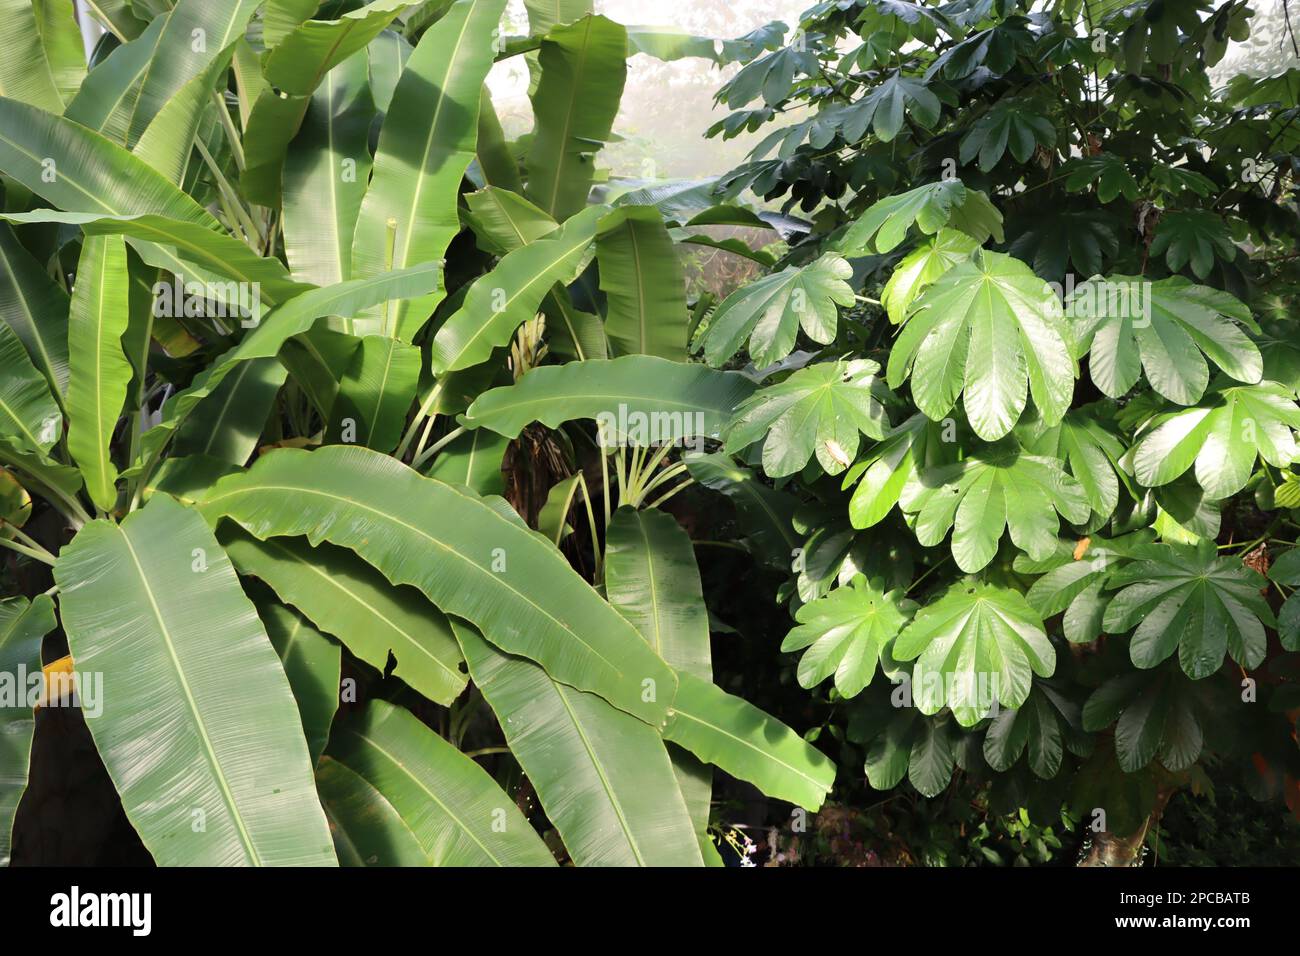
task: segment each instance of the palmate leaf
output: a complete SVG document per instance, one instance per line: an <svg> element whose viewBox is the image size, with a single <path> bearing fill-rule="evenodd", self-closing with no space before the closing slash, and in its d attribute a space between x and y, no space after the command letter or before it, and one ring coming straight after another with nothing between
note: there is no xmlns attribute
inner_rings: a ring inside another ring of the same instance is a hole
<svg viewBox="0 0 1300 956"><path fill-rule="evenodd" d="M1141 277L1121 275L1092 279L1077 288L1065 307L1077 343L1076 358L1088 353L1091 379L1104 394L1118 399L1134 386L1143 371L1155 392L1178 404L1189 405L1200 400L1210 380L1206 357L1233 379L1251 384L1260 381L1264 365L1259 350L1237 324L1254 324L1248 307L1229 294L1190 282L1178 276L1152 282Z"/></svg>
<svg viewBox="0 0 1300 956"><path fill-rule="evenodd" d="M788 652L809 648L800 659L796 675L801 687L811 688L833 674L836 689L847 699L856 696L872 681L878 660L884 663L887 647L909 621L917 606L897 590L885 591L880 582L858 574L847 586L834 589L825 597L800 607L795 616L800 625L792 629L781 644L781 651Z"/></svg>
<svg viewBox="0 0 1300 956"><path fill-rule="evenodd" d="M1220 216L1208 209L1192 209L1168 213L1159 222L1149 251L1152 257L1163 256L1170 272L1177 272L1189 264L1196 277L1203 279L1209 275L1217 260L1230 261L1236 256L1237 250L1226 224Z"/></svg>
<svg viewBox="0 0 1300 956"><path fill-rule="evenodd" d="M863 701L864 705L852 713L848 730L849 740L864 745L865 755L864 770L871 786L878 790L890 790L906 778L921 795L930 798L937 796L948 786L953 774L961 735L955 722L946 714L935 717L924 717L913 707L893 707L887 697Z"/></svg>
<svg viewBox="0 0 1300 956"><path fill-rule="evenodd" d="M115 485L117 469L111 458L111 439L124 405L133 370L121 344L129 319L127 256L125 242L119 237L86 238L79 261L68 321L69 373L68 407L69 411L68 449L82 471L88 496L102 511L111 511L117 496Z"/></svg>
<svg viewBox="0 0 1300 956"><path fill-rule="evenodd" d="M923 234L932 235L947 225L982 243L991 237L999 242L1003 240L1002 215L983 192L966 188L958 179L944 179L878 201L851 223L832 248L850 258L889 252L900 244L914 224Z"/></svg>
<svg viewBox="0 0 1300 956"><path fill-rule="evenodd" d="M868 528L878 523L893 509L917 468L952 460L948 455L939 460L937 451L945 446L937 425L918 413L887 433L881 442L870 450L870 454L845 474L844 487L857 483L847 509L854 528Z"/></svg>
<svg viewBox="0 0 1300 956"><path fill-rule="evenodd" d="M1056 142L1055 127L1050 119L1035 112L1032 103L1022 99L1005 98L999 100L987 113L975 122L960 142L959 159L964 166L977 157L979 169L987 173L996 166L1007 151L1017 162L1026 163L1039 147L1050 149Z"/></svg>
<svg viewBox="0 0 1300 956"><path fill-rule="evenodd" d="M872 87L869 92L850 106L843 109L839 122L845 142L852 143L860 142L869 126L879 141L888 142L893 140L903 125L905 113L924 129L931 129L938 122L942 106L940 99L920 80L903 76L897 72Z"/></svg>
<svg viewBox="0 0 1300 956"><path fill-rule="evenodd" d="M460 183L475 152L481 90L492 62L494 38L505 0L459 0L424 34L401 72L386 121L380 131L372 177L359 213L353 242L352 265L354 278L377 276L391 270L443 259L448 245L460 229L457 205ZM386 329L365 329L398 336L408 343L427 319L442 295L441 290L396 304ZM368 314L377 321L382 317L378 307Z"/></svg>
<svg viewBox="0 0 1300 956"><path fill-rule="evenodd" d="M937 546L952 528L952 552L958 566L969 573L982 569L993 559L1005 528L1015 545L1037 560L1050 556L1056 547L1059 528L1058 513L1072 523L1083 524L1091 513L1088 499L1079 483L1065 473L1059 459L1028 454L1010 443L985 449L960 462L914 474L901 493L900 506L904 512L915 516L916 539L924 546Z"/></svg>
<svg viewBox="0 0 1300 956"><path fill-rule="evenodd" d="M1048 286L1023 263L1011 257L981 250L970 260L946 272L911 304L909 317L890 354L887 372L889 386L896 389L911 375L913 397L920 410L933 420L944 419L962 393L966 414L976 434L990 442L1002 437L1016 424L1031 394L1041 416L1049 425L1058 422L1070 405L1077 369L1068 347L1070 336L1059 302Z"/></svg>
<svg viewBox="0 0 1300 956"><path fill-rule="evenodd" d="M983 753L990 766L1001 773L1009 770L1024 752L1028 751L1028 765L1035 776L1041 779L1053 779L1059 772L1066 747L1078 756L1085 756L1091 751L1091 740L1085 735L1079 707L1048 682L1035 680L1032 692L1020 708L1003 710L993 719L984 738Z"/></svg>
<svg viewBox="0 0 1300 956"><path fill-rule="evenodd" d="M1044 427L1036 420L1031 423L1022 422L1016 431L1026 450L1033 454L1056 458L1066 463L1070 474L1081 487L1093 512L1092 524L1098 526L1112 515L1118 503L1121 475L1128 486L1127 476L1123 474L1120 461L1126 450L1121 440L1107 425L1107 411L1104 407L1087 406L1068 412L1057 426Z"/></svg>
<svg viewBox="0 0 1300 956"><path fill-rule="evenodd" d="M430 700L448 707L466 687L466 677L459 667L463 660L445 617L415 589L394 586L350 551L322 544L314 548L302 538L272 538L262 541L226 523L219 530L219 537L239 572L262 579L284 603L294 606L319 629L338 638L356 657L387 675L390 653L396 662L391 673Z"/></svg>
<svg viewBox="0 0 1300 956"><path fill-rule="evenodd" d="M923 243L897 264L883 290L881 300L892 323L901 324L905 319L909 306L922 291L950 269L969 259L979 246L977 241L964 233L952 228L941 228L933 238Z"/></svg>
<svg viewBox="0 0 1300 956"><path fill-rule="evenodd" d="M1112 153L1103 152L1095 155L1080 157L1071 160L1061 171L1066 175L1065 188L1068 192L1080 192L1095 183L1098 200L1103 204L1111 202L1121 195L1130 202L1136 202L1139 194L1138 182L1129 171L1122 158Z"/></svg>
<svg viewBox="0 0 1300 956"><path fill-rule="evenodd" d="M1266 650L1265 625L1274 626L1273 615L1260 594L1266 583L1262 575L1243 565L1238 557L1219 556L1212 541L1202 541L1196 546L1167 544L1118 570L1108 581L1108 587L1119 590L1105 611L1104 628L1107 633L1120 634L1134 630L1129 646L1132 662L1141 669L1153 668L1177 651L1183 671L1194 681L1211 675L1221 667L1226 652L1240 665L1252 670L1263 661Z"/></svg>
<svg viewBox="0 0 1300 956"><path fill-rule="evenodd" d="M434 866L552 866L555 862L544 843L507 794L474 762L404 709L376 699L358 719L343 722L331 737L329 756L367 782L395 810ZM352 829L352 818L343 817L344 830ZM345 809L335 804L336 813Z"/></svg>
<svg viewBox="0 0 1300 956"><path fill-rule="evenodd" d="M661 736L655 729L610 706L605 700L549 679L544 669L527 660L506 654L483 639L476 630L453 618L453 626L466 657L472 679L497 717L511 751L535 788L542 806L578 866L701 866L700 849Z"/></svg>
<svg viewBox="0 0 1300 956"><path fill-rule="evenodd" d="M878 201L851 224L835 246L838 251L850 256L888 252L900 244L914 223L924 234L933 234L949 222L954 210L965 202L968 193L961 181L953 179L934 182Z"/></svg>
<svg viewBox="0 0 1300 956"><path fill-rule="evenodd" d="M575 419L595 419L606 433L605 442L623 441L643 446L719 438L734 410L754 392L754 381L736 372L723 372L699 365L673 362L651 356L626 356L606 361L573 362L560 366L540 366L525 374L516 384L488 390L477 398L464 415L465 424L472 428L488 428L511 439L515 437L534 420L553 428Z"/></svg>
<svg viewBox="0 0 1300 956"><path fill-rule="evenodd" d="M1044 562L1034 562L1026 557L1017 557L1013 566L1018 573L1041 574L1026 593L1026 599L1045 620L1063 612L1062 627L1065 638L1073 643L1088 643L1097 639L1102 631L1103 617L1111 595L1103 592L1112 574L1131 559L1144 556L1153 539L1152 532L1145 530L1133 534L1107 540L1089 536L1086 549L1077 551L1078 545L1063 542L1058 554Z"/></svg>
<svg viewBox="0 0 1300 956"><path fill-rule="evenodd" d="M229 516L257 538L305 534L314 546L323 540L352 550L395 584L417 586L444 613L469 618L501 649L537 660L555 679L601 695L620 708L653 724L663 720L674 696L676 676L631 627L569 567L557 550L471 492L425 478L386 455L353 446L326 446L314 452L283 448L262 456L246 474L233 475L215 484L199 506L210 521Z"/></svg>
<svg viewBox="0 0 1300 956"><path fill-rule="evenodd" d="M1212 390L1194 407L1156 416L1139 435L1129 454L1135 477L1143 486L1158 487L1172 482L1194 465L1195 478L1211 501L1227 498L1241 490L1249 479L1257 457L1281 469L1300 457L1293 429L1300 429L1300 410L1285 387L1268 381L1253 385L1231 386Z"/></svg>
<svg viewBox="0 0 1300 956"><path fill-rule="evenodd" d="M892 653L898 661L917 660L912 677L913 701L923 714L934 714L947 705L962 726L971 726L983 718L995 701L1005 707L1018 708L1028 699L1033 675L1050 678L1055 668L1055 652L1044 631L1038 615L1019 592L987 583L957 580L935 600L920 609L906 629L895 640Z"/></svg>
<svg viewBox="0 0 1300 956"><path fill-rule="evenodd" d="M527 197L558 222L577 214L586 203L595 172L594 155L609 140L626 79L627 29L602 16L586 16L576 22L551 29L541 43L539 58L541 77L531 99L537 126L525 161L528 174Z"/></svg>
<svg viewBox="0 0 1300 956"><path fill-rule="evenodd" d="M877 394L879 365L867 359L819 363L800 369L778 384L760 389L736 409L736 415L727 432L725 450L735 454L761 440L764 472L774 478L796 473L806 466L813 453L826 474L839 474L856 459L861 433L878 440L883 437L890 424Z"/></svg>
<svg viewBox="0 0 1300 956"><path fill-rule="evenodd" d="M471 367L487 360L494 349L508 343L520 325L534 316L541 301L556 283L567 284L576 277L584 265L600 220L610 210L603 206L591 206L579 213L555 230L507 253L493 269L472 283L461 307L442 324L433 338L430 360L434 372L439 374Z"/></svg>
<svg viewBox="0 0 1300 956"><path fill-rule="evenodd" d="M709 364L717 366L727 361L747 342L750 356L757 367L765 367L784 358L793 350L800 327L815 343L828 344L834 340L838 325L838 306L848 307L854 303L853 290L846 280L853 274L849 264L837 255L827 254L805 266L793 266L744 285L726 298L715 310L702 334L704 353Z"/></svg>
<svg viewBox="0 0 1300 956"><path fill-rule="evenodd" d="M1171 666L1152 671L1123 674L1109 680L1094 692L1085 703L1082 713L1084 729L1101 732L1114 723L1115 752L1120 768L1127 773L1135 773L1157 758L1166 770L1177 773L1191 767L1201 754L1208 715L1200 688L1188 681Z"/></svg>
<svg viewBox="0 0 1300 956"><path fill-rule="evenodd" d="M52 598L41 594L30 602L22 596L0 599L0 672L10 684L12 697L0 704L0 866L8 866L10 861L12 827L16 810L26 788L34 729L34 714L28 703L31 685L19 677L24 670L28 676L41 674L41 645L43 637L57 626Z"/></svg>
<svg viewBox="0 0 1300 956"><path fill-rule="evenodd" d="M101 715L86 722L130 821L159 865L332 865L335 861L326 822L316 797L307 747L288 681L251 603L243 594L227 557L198 514L160 493L118 525L102 520L87 524L61 552L53 572L60 589L60 613L77 670L101 675L108 692ZM149 746L141 749L140 736L147 727Z"/></svg>
<svg viewBox="0 0 1300 956"><path fill-rule="evenodd" d="M1008 253L1031 263L1036 274L1051 281L1064 279L1071 265L1075 273L1092 277L1102 272L1107 262L1114 259L1119 253L1119 238L1115 231L1113 218L1101 209L1055 213L1048 217L1030 214L1024 229L1006 248Z"/></svg>

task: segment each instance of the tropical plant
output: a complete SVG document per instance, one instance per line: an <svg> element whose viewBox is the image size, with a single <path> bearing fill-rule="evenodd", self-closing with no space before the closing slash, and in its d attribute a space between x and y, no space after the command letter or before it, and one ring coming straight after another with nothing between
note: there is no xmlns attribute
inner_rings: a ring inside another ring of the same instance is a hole
<svg viewBox="0 0 1300 956"><path fill-rule="evenodd" d="M70 7L23 0L0 17L0 219L0 546L10 551L21 592L0 602L0 668L39 670L41 641L68 651L44 669L103 681L102 713L87 714L90 734L141 842L159 864L718 864L709 830L713 767L812 811L833 785L836 766L786 725L713 682L709 621L690 535L663 506L693 481L681 446L714 440L756 386L751 378L686 360L692 324L675 246L690 235L643 190L604 181L593 160L611 134L629 54L713 55L713 44L624 26L593 14L590 3L529 4L530 35L502 37L503 0L328 2L213 0L89 5L106 32L86 63ZM0 708L0 861L9 858L11 825L27 779L33 700ZM484 87L494 60L526 56L535 77L533 134L508 143ZM750 209L718 203L712 219L762 223ZM880 414L865 392L842 400L875 422ZM841 262L831 261L833 297L845 303Z"/></svg>
<svg viewBox="0 0 1300 956"><path fill-rule="evenodd" d="M759 384L725 431L733 490L761 488L768 502L737 514L788 553L788 581L777 591L795 619L781 650L801 654L793 669L841 746L842 775L885 791L903 782L932 798L958 774L985 787L990 806L1053 826L1067 807L1093 840L1087 863L1133 863L1168 796L1184 785L1200 792L1206 764L1237 775L1260 800L1282 798L1300 815L1300 759L1295 732L1300 605L1296 604L1300 410L1294 326L1300 104L1295 69L1214 86L1207 71L1251 31L1248 2L1031 3L1026 0L827 0L809 7L793 32L781 22L764 29L785 42L747 51L717 98L733 111L709 132L723 137L774 126L747 163L720 179L712 203L752 192L807 220L771 273L703 314L693 343L713 367L747 367Z"/></svg>

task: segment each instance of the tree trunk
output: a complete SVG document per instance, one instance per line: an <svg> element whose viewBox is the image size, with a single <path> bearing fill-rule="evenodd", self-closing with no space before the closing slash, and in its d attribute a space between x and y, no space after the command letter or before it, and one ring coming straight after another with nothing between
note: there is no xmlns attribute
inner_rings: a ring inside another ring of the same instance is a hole
<svg viewBox="0 0 1300 956"><path fill-rule="evenodd" d="M1153 810L1134 834L1122 836L1106 831L1094 834L1090 843L1076 865L1080 867L1134 867L1142 865L1145 838L1151 827L1158 822L1163 811L1176 789L1172 787L1158 790Z"/></svg>

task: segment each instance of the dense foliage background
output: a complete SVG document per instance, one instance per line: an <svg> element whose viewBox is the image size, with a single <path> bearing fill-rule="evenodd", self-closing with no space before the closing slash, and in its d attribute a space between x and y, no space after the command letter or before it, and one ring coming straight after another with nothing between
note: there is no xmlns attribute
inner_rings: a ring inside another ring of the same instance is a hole
<svg viewBox="0 0 1300 956"><path fill-rule="evenodd" d="M88 11L104 32L87 57L68 3L14 0L0 19L0 547L0 673L77 674L81 693L0 699L0 861L575 865L1086 865L1288 863L1300 846L1300 598L1300 345L1295 337L1300 79L1285 5L1258 13L1249 3L832 0L734 37L722 12L694 12L688 30L621 24L585 1L119 0ZM716 86L717 120L684 150L666 147L656 126L692 115L666 94L694 62Z"/></svg>

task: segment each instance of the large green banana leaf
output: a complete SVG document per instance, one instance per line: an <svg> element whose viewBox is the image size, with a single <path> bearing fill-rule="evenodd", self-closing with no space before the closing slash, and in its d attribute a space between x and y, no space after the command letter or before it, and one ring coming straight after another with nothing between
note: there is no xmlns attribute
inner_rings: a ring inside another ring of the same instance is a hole
<svg viewBox="0 0 1300 956"><path fill-rule="evenodd" d="M508 253L495 268L475 281L469 288L462 306L445 321L434 337L430 354L432 369L438 374L471 367L487 360L494 349L508 343L520 324L532 318L545 295L557 283L566 284L574 279L581 270L595 234L597 223L608 207L594 206L583 210L556 230Z"/></svg>
<svg viewBox="0 0 1300 956"><path fill-rule="evenodd" d="M624 27L602 16L587 16L573 24L552 28L542 43L539 58L541 77L532 98L536 127L526 162L528 173L527 195L538 207L560 222L580 211L586 203L595 172L594 155L610 137L626 78L627 35Z"/></svg>
<svg viewBox="0 0 1300 956"><path fill-rule="evenodd" d="M181 185L185 183L195 139L202 122L217 108L225 108L224 103L214 108L213 97L219 82L227 75L234 52L232 44L208 64L203 71L189 79L162 107L131 151L174 184Z"/></svg>
<svg viewBox="0 0 1300 956"><path fill-rule="evenodd" d="M157 454L188 414L220 385L224 378L242 362L275 357L286 341L311 329L319 319L332 315L351 315L374 303L421 294L438 285L442 269L436 262L426 264L364 280L354 280L306 292L273 311L236 346L220 357L208 369L196 376L190 386L172 396L163 406L161 421L145 434L143 445L146 455Z"/></svg>
<svg viewBox="0 0 1300 956"><path fill-rule="evenodd" d="M339 704L341 676L341 648L318 630L300 614L273 600L258 600L258 611L272 644L280 658L297 704L312 763L317 763L328 739L333 719Z"/></svg>
<svg viewBox="0 0 1300 956"><path fill-rule="evenodd" d="M505 487L502 465L509 442L505 437L485 429L477 429L462 435L441 451L424 473L428 476L452 484L465 485L481 495L504 494Z"/></svg>
<svg viewBox="0 0 1300 956"><path fill-rule="evenodd" d="M358 277L372 276L424 262L441 260L460 227L457 206L460 183L475 151L481 90L493 60L493 47L505 0L457 0L442 18L425 32L400 75L388 115L396 120L382 125L375 158L373 175L361 207L353 243L353 272ZM440 291L398 304L386 327L378 327L379 313L371 310L377 327L366 330L410 340L427 319L442 295Z"/></svg>
<svg viewBox="0 0 1300 956"><path fill-rule="evenodd" d="M70 376L68 397L68 449L84 476L86 490L92 501L105 512L112 509L117 497L115 482L118 471L111 458L111 439L124 405L132 373L131 364L123 350L122 340L129 320L129 283L126 247L121 237L87 237L78 262L77 279L72 296L67 333L68 339Z"/></svg>
<svg viewBox="0 0 1300 956"><path fill-rule="evenodd" d="M289 682L251 602L244 596L230 562L198 514L160 493L118 525L102 520L87 524L60 554L54 569L63 624L78 672L103 675L103 713L88 716L87 725L132 824L159 865L327 865L336 863L326 822L317 800L308 750Z"/></svg>
<svg viewBox="0 0 1300 956"><path fill-rule="evenodd" d="M109 72L109 61L92 71L92 77L83 85L91 102L83 103L80 96L69 105L69 117L98 131L117 143L132 149L168 103L178 96L190 81L204 73L214 61L222 57L243 33L261 0L179 0L171 11L157 19L164 21L155 34L153 25L142 36L114 52L121 54L137 43L143 48L122 57L122 64Z"/></svg>
<svg viewBox="0 0 1300 956"><path fill-rule="evenodd" d="M8 325L0 325L0 436L9 436L18 440L21 446L31 451L48 452L57 441L62 429L62 416L45 380L32 364L21 342Z"/></svg>
<svg viewBox="0 0 1300 956"><path fill-rule="evenodd" d="M738 697L728 694L709 681L683 673L670 720L664 731L665 738L736 777L751 782L769 796L785 800L811 811L818 810L835 781L836 765L781 722Z"/></svg>
<svg viewBox="0 0 1300 956"><path fill-rule="evenodd" d="M65 101L55 69L38 23L38 16L42 9L54 9L48 4L39 4L29 0L1 0L0 5L0 49L5 50L0 62L0 95L20 100L53 113L62 112ZM70 11L63 10L65 18L70 16Z"/></svg>
<svg viewBox="0 0 1300 956"><path fill-rule="evenodd" d="M330 437L341 433L348 443L356 442L383 452L390 452L398 445L408 413L416 397L421 371L421 353L418 347L404 343L396 337L380 335L366 335L341 379L332 417L334 421ZM352 431L340 433L340 428L350 422Z"/></svg>
<svg viewBox="0 0 1300 956"><path fill-rule="evenodd" d="M2 218L15 223L60 223L80 226L87 235L124 235L133 239L137 251L145 262L185 277L185 281L198 280L213 285L214 298L221 298L232 311L239 303L239 289L229 290L223 276L246 284L245 299L251 299L251 289L256 288L262 303L274 305L310 289L308 285L293 281L279 259L258 256L250 247L227 233L217 232L192 222L147 214L121 216L42 209L27 213L4 213Z"/></svg>
<svg viewBox="0 0 1300 956"><path fill-rule="evenodd" d="M675 360L686 360L689 315L685 294L685 280L676 247L669 235L659 211L650 206L622 206L601 221L597 245L601 289L607 296L606 331L617 352L628 354L649 354Z"/></svg>
<svg viewBox="0 0 1300 956"><path fill-rule="evenodd" d="M555 231L558 225L552 218L518 193L496 186L490 185L483 189L469 194L464 198L469 211L466 217L477 236L480 248L495 255L505 255Z"/></svg>
<svg viewBox="0 0 1300 956"><path fill-rule="evenodd" d="M444 616L413 588L396 587L350 551L324 544L313 547L303 538L272 538L262 541L228 524L220 529L220 539L240 573L257 577L268 584L282 601L295 607L322 630L337 637L357 657L384 673L390 652L397 661L393 673L425 697L449 706L465 687L467 679L459 667L464 658Z"/></svg>
<svg viewBox="0 0 1300 956"><path fill-rule="evenodd" d="M126 129L125 111L157 49L159 38L168 20L160 16L153 19L129 41L118 46L96 64L88 74L89 82L84 83L62 112L68 118L83 126L109 136L108 130L111 126L121 133ZM116 142L122 143L122 135L117 135Z"/></svg>
<svg viewBox="0 0 1300 956"><path fill-rule="evenodd" d="M340 724L332 737L328 755L367 781L396 811L435 866L553 866L555 861L544 843L507 794L479 766L405 710L383 701L373 701L358 719Z"/></svg>
<svg viewBox="0 0 1300 956"><path fill-rule="evenodd" d="M679 363L651 356L634 355L606 361L573 362L560 366L541 366L524 375L516 384L493 389L477 398L465 414L466 424L473 428L486 427L513 439L534 420L551 427L576 419L597 419L608 429L606 440L622 440L642 445L718 437L731 418L732 411L756 389L753 381L738 373L717 371L702 365Z"/></svg>
<svg viewBox="0 0 1300 956"><path fill-rule="evenodd" d="M317 764L316 775L317 788L329 823L340 865L354 867L377 866L381 867L430 866L430 860L416 836L392 804L362 776L330 757L324 755Z"/></svg>
<svg viewBox="0 0 1300 956"><path fill-rule="evenodd" d="M446 614L466 617L500 648L540 662L555 679L600 695L620 708L656 725L664 719L675 691L675 675L630 626L577 575L553 547L473 493L421 476L390 457L356 446L332 445L313 452L283 448L262 456L247 473L219 481L199 506L211 522L229 516L262 540L274 535L306 535L315 544L323 540L352 549L394 583L415 585Z"/></svg>
<svg viewBox="0 0 1300 956"><path fill-rule="evenodd" d="M607 597L612 605L632 624L671 667L707 680L712 678L708 615L704 602L701 583L690 538L671 515L658 511L641 511L626 507L617 509L607 532L605 573Z"/></svg>
<svg viewBox="0 0 1300 956"><path fill-rule="evenodd" d="M10 863L12 825L18 804L26 788L34 728L30 677L41 675L41 645L43 637L57 626L52 599L42 594L30 603L26 598L16 597L0 600L0 867Z"/></svg>
<svg viewBox="0 0 1300 956"><path fill-rule="evenodd" d="M263 82L247 121L243 136L245 156L244 167L240 174L240 187L245 197L251 202L272 208L281 203L283 176L286 156L289 146L301 128L313 98L307 95L281 97Z"/></svg>
<svg viewBox="0 0 1300 956"><path fill-rule="evenodd" d="M112 216L154 215L179 220L218 230L219 222L195 201L136 156L97 133L63 117L53 115L23 103L0 97L0 170L62 210Z"/></svg>
<svg viewBox="0 0 1300 956"><path fill-rule="evenodd" d="M524 0L524 6L527 12L529 33L534 36L544 36L557 26L572 23L595 12L593 0Z"/></svg>
<svg viewBox="0 0 1300 956"><path fill-rule="evenodd" d="M518 162L508 144L486 83L481 93L476 160L484 181L488 184L518 193L524 192Z"/></svg>
<svg viewBox="0 0 1300 956"><path fill-rule="evenodd" d="M553 681L535 663L504 653L484 640L476 630L453 618L453 626L469 664L471 677L497 716L513 755L519 761L574 862L580 866L701 865L700 849L663 743L657 731L612 707L602 699Z"/></svg>
<svg viewBox="0 0 1300 956"><path fill-rule="evenodd" d="M20 244L11 227L5 223L0 225L0 318L15 332L26 348L33 362L49 382L57 397L66 391L68 383L68 357L67 324L70 297L62 286L55 282L30 253Z"/></svg>
<svg viewBox="0 0 1300 956"><path fill-rule="evenodd" d="M344 281L351 276L352 238L370 170L369 131L375 111L369 90L366 58L357 56L344 61L328 73L311 98L298 137L285 159L283 178L283 219L286 256L296 278L323 286Z"/></svg>
<svg viewBox="0 0 1300 956"><path fill-rule="evenodd" d="M173 449L176 455L201 454L242 466L255 451L279 392L287 377L286 368L276 358L260 358L243 363L200 403L182 425L175 438Z"/></svg>
<svg viewBox="0 0 1300 956"><path fill-rule="evenodd" d="M271 86L290 95L310 95L329 71L365 47L387 27L404 7L411 5L412 0L376 0L333 20L306 20L268 49L263 65L264 76Z"/></svg>
<svg viewBox="0 0 1300 956"><path fill-rule="evenodd" d="M691 539L670 514L654 510L640 511L623 506L616 512L608 528L605 545L605 581L608 600L633 625L670 666L704 680L713 679L708 615ZM705 860L714 866L721 862L707 833L712 790L712 770L693 755L676 747L669 747L670 757Z"/></svg>

